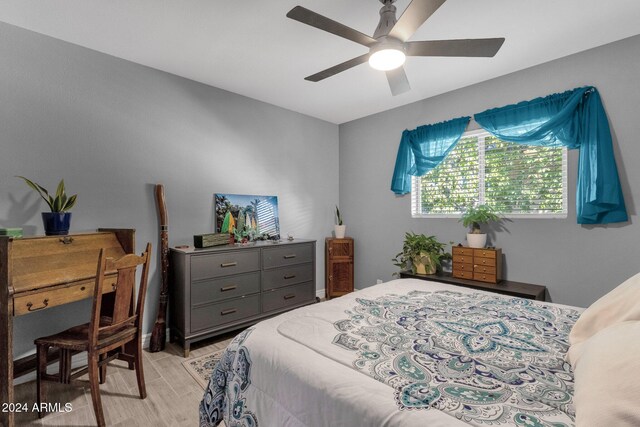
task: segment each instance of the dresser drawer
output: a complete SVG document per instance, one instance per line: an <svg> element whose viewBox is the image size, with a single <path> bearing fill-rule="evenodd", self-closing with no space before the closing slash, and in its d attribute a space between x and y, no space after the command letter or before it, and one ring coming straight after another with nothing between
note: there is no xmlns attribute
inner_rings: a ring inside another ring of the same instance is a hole
<svg viewBox="0 0 640 427"><path fill-rule="evenodd" d="M475 272L473 275L473 279L479 281L487 282L492 283L496 283L498 282L497 278L495 274L491 274L479 273Z"/></svg>
<svg viewBox="0 0 640 427"><path fill-rule="evenodd" d="M453 246L452 249L452 254L454 255L473 256L473 249L467 247L463 247Z"/></svg>
<svg viewBox="0 0 640 427"><path fill-rule="evenodd" d="M477 266L488 266L495 267L496 265L496 259L494 258L484 258L476 257L474 260L474 265Z"/></svg>
<svg viewBox="0 0 640 427"><path fill-rule="evenodd" d="M473 271L474 267L474 264L470 263L455 263L453 264L453 268L454 270L469 271Z"/></svg>
<svg viewBox="0 0 640 427"><path fill-rule="evenodd" d="M293 285L300 283L312 281L314 276L313 265L312 263L308 263L287 267L283 267L263 272L262 290L268 290Z"/></svg>
<svg viewBox="0 0 640 427"><path fill-rule="evenodd" d="M312 301L315 296L315 290L312 282L309 282L287 287L275 289L270 291L263 292L262 297L262 306L263 312L268 312Z"/></svg>
<svg viewBox="0 0 640 427"><path fill-rule="evenodd" d="M237 298L214 304L202 304L194 305L191 311L191 331L193 332L226 324L235 321L251 317L256 316L260 313L260 294Z"/></svg>
<svg viewBox="0 0 640 427"><path fill-rule="evenodd" d="M474 250L474 256L477 257L487 258L491 258L495 259L496 257L497 251L493 250L475 249Z"/></svg>
<svg viewBox="0 0 640 427"><path fill-rule="evenodd" d="M473 256L469 255L453 255L453 257L452 258L454 263L473 263Z"/></svg>
<svg viewBox="0 0 640 427"><path fill-rule="evenodd" d="M263 257L263 269L275 268L292 265L312 262L313 250L313 246L310 244L301 244L299 245L284 245L279 247L267 248L263 249L262 255Z"/></svg>
<svg viewBox="0 0 640 427"><path fill-rule="evenodd" d="M475 264L473 269L475 273L480 273L491 274L495 275L496 273L496 268L495 266L491 266L479 265Z"/></svg>
<svg viewBox="0 0 640 427"><path fill-rule="evenodd" d="M193 256L191 259L191 279L196 280L219 277L260 270L260 254L259 250L229 251L228 252Z"/></svg>
<svg viewBox="0 0 640 427"><path fill-rule="evenodd" d="M212 303L227 299L238 297L260 292L260 272L253 272L234 276L230 276L219 278L193 282L191 286L191 301L192 305L198 305L206 303Z"/></svg>
<svg viewBox="0 0 640 427"><path fill-rule="evenodd" d="M453 277L468 279L473 279L473 271L469 271L459 270L454 269L452 273Z"/></svg>

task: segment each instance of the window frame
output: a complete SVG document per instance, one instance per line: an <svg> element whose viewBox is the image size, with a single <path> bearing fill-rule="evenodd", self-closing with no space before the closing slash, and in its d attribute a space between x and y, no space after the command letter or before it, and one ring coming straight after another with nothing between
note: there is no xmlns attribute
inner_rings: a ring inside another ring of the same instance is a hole
<svg viewBox="0 0 640 427"><path fill-rule="evenodd" d="M550 213L501 213L500 216L511 219L566 219L568 216L568 184L567 180L568 158L568 151L566 147L562 147L562 212ZM485 200L485 138L493 136L489 132L483 129L478 129L465 132L460 139L465 138L474 137L478 138L478 204L483 204ZM419 213L419 207L421 191L421 176L411 176L411 218L460 218L461 213Z"/></svg>

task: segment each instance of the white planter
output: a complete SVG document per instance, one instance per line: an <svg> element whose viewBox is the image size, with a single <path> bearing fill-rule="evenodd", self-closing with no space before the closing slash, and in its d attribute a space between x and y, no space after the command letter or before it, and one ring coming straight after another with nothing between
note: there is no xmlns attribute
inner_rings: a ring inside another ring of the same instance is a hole
<svg viewBox="0 0 640 427"><path fill-rule="evenodd" d="M346 225L334 225L334 229L335 237L338 238L344 238L345 236L346 229Z"/></svg>
<svg viewBox="0 0 640 427"><path fill-rule="evenodd" d="M483 233L481 234L477 234L467 233L467 242L469 247L474 248L484 248L486 244L487 236L487 234Z"/></svg>

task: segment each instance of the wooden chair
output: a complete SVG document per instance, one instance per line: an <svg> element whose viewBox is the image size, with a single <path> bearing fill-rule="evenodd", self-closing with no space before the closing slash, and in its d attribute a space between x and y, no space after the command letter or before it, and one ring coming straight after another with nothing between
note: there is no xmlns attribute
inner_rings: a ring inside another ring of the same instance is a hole
<svg viewBox="0 0 640 427"><path fill-rule="evenodd" d="M88 372L92 399L98 426L104 426L105 422L98 385L106 380L106 364L117 358L129 362L129 369L135 368L138 386L141 400L146 397L142 360L142 325L151 247L148 242L145 252L140 256L129 254L117 260L106 258L105 250L101 249L99 254L91 319L89 323L73 327L57 334L36 339L37 355L37 400L39 409L42 402L46 402L44 382L49 381L69 384L78 377ZM47 374L47 355L50 349L59 349L59 374ZM88 365L72 372L71 367L71 355L83 351L88 352ZM136 270L139 265L143 266L136 305L135 290L135 282ZM114 286L105 285L105 272L117 272L117 280ZM39 417L44 416L44 412L40 411Z"/></svg>

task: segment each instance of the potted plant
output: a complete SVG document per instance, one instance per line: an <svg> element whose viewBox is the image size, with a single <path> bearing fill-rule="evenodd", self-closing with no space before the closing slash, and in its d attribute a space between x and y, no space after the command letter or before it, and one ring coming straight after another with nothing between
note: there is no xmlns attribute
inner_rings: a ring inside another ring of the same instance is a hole
<svg viewBox="0 0 640 427"><path fill-rule="evenodd" d="M489 205L479 205L476 207L472 206L465 210L460 220L465 227L471 227L470 231L467 235L467 240L469 247L476 248L485 248L487 237L486 233L482 233L480 225L492 222L498 222L501 220Z"/></svg>
<svg viewBox="0 0 640 427"><path fill-rule="evenodd" d="M45 201L48 205L51 211L42 213L43 222L46 235L67 235L70 227L71 212L68 211L75 205L77 194L67 197L65 189L64 180L60 181L56 190L55 195L51 195L44 187L22 176L18 176L31 188L37 192Z"/></svg>
<svg viewBox="0 0 640 427"><path fill-rule="evenodd" d="M398 253L393 260L395 265L403 269L409 269L415 274L435 274L440 267L443 260L451 259L451 255L445 251L445 244L440 242L433 236L427 236L423 234L416 234L412 232L406 232L402 252Z"/></svg>
<svg viewBox="0 0 640 427"><path fill-rule="evenodd" d="M336 214L335 212L336 220L335 218L336 223L334 226L335 237L338 238L344 238L345 236L346 229L346 225L343 225L343 222L341 214L339 210L338 206L336 206Z"/></svg>

